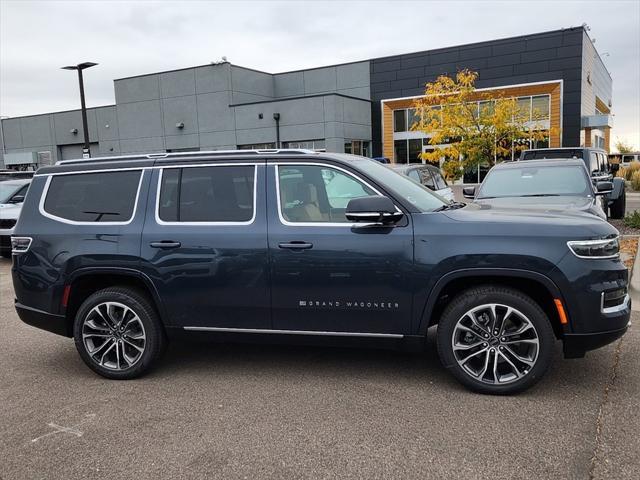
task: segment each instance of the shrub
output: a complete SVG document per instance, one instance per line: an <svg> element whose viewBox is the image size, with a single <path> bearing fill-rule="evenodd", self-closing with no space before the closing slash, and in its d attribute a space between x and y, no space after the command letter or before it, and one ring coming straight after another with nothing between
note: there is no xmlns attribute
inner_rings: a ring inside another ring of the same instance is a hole
<svg viewBox="0 0 640 480"><path fill-rule="evenodd" d="M640 171L640 162L632 162L628 167L624 168L625 172L625 180L631 181L634 174Z"/></svg>
<svg viewBox="0 0 640 480"><path fill-rule="evenodd" d="M631 213L628 214L624 217L623 222L626 226L633 228L637 228L640 229L640 211L636 210Z"/></svg>
<svg viewBox="0 0 640 480"><path fill-rule="evenodd" d="M631 176L631 185L633 189L634 190L639 191L640 189L640 171L635 171Z"/></svg>

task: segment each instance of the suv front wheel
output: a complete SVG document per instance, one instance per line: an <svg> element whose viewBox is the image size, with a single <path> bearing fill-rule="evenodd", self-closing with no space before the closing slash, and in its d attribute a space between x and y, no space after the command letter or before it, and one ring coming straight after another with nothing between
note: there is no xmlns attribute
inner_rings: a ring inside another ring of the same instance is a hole
<svg viewBox="0 0 640 480"><path fill-rule="evenodd" d="M488 394L512 394L525 390L538 382L550 365L555 337L547 316L537 303L519 291L505 287L488 285L467 290L453 299L444 311L438 325L437 346L441 361L461 383L471 390Z"/></svg>
<svg viewBox="0 0 640 480"><path fill-rule="evenodd" d="M164 349L166 341L160 320L155 310L145 296L132 289L121 287L112 287L94 293L86 299L77 312L74 324L74 338L76 347L83 361L98 374L111 379L131 379L146 373L157 361Z"/></svg>

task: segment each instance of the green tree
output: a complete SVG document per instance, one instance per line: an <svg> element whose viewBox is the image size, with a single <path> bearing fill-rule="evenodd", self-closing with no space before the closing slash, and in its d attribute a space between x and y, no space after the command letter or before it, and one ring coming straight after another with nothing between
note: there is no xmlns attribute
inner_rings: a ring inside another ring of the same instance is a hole
<svg viewBox="0 0 640 480"><path fill-rule="evenodd" d="M620 139L618 138L615 144L615 148L617 149L619 153L623 154L632 153L634 150L632 145L624 140L625 139Z"/></svg>

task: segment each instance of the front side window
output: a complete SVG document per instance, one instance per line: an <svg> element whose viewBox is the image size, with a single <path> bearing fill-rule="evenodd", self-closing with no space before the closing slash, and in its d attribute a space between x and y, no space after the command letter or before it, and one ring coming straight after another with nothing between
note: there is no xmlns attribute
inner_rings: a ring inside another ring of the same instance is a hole
<svg viewBox="0 0 640 480"><path fill-rule="evenodd" d="M254 198L255 166L251 165L192 167L184 168L166 168L162 173L158 211L158 218L165 222L250 222L254 215Z"/></svg>
<svg viewBox="0 0 640 480"><path fill-rule="evenodd" d="M44 204L44 211L53 216L72 221L81 222L125 222L130 221L133 214L142 171L137 170L132 171L121 171L59 175L51 177Z"/></svg>
<svg viewBox="0 0 640 480"><path fill-rule="evenodd" d="M310 165L282 166L278 166L278 175L280 198L280 209L283 219L290 222L301 222L350 223L345 216L345 212L348 202L352 199L378 194L375 191L356 178L342 171L328 167Z"/></svg>
<svg viewBox="0 0 640 480"><path fill-rule="evenodd" d="M427 187L432 190L436 190L437 189L433 178L431 173L428 169L424 168L420 169L419 168L420 182L421 184Z"/></svg>
<svg viewBox="0 0 640 480"><path fill-rule="evenodd" d="M432 172L434 179L434 181L438 190L444 189L448 187L448 185L446 181L443 177L440 172L439 172L433 171L435 172Z"/></svg>

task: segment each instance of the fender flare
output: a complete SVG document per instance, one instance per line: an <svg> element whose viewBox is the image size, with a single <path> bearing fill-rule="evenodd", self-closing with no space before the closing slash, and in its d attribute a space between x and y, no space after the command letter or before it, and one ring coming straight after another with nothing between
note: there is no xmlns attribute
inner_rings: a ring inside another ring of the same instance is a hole
<svg viewBox="0 0 640 480"><path fill-rule="evenodd" d="M432 289L424 306L420 319L418 331L418 335L426 335L427 331L436 302L444 288L452 281L462 278L478 278L491 276L496 277L514 277L536 281L544 286L553 297L563 300L566 309L566 304L559 288L550 278L543 274L533 271L521 269L501 268L472 268L452 271L439 278Z"/></svg>
<svg viewBox="0 0 640 480"><path fill-rule="evenodd" d="M142 281L145 285L151 294L152 299L157 309L163 324L168 327L169 325L166 321L166 312L163 303L154 283L146 274L134 269L119 267L82 267L68 274L65 279L65 284L71 285L80 278L90 276L98 276L115 275L132 277Z"/></svg>

